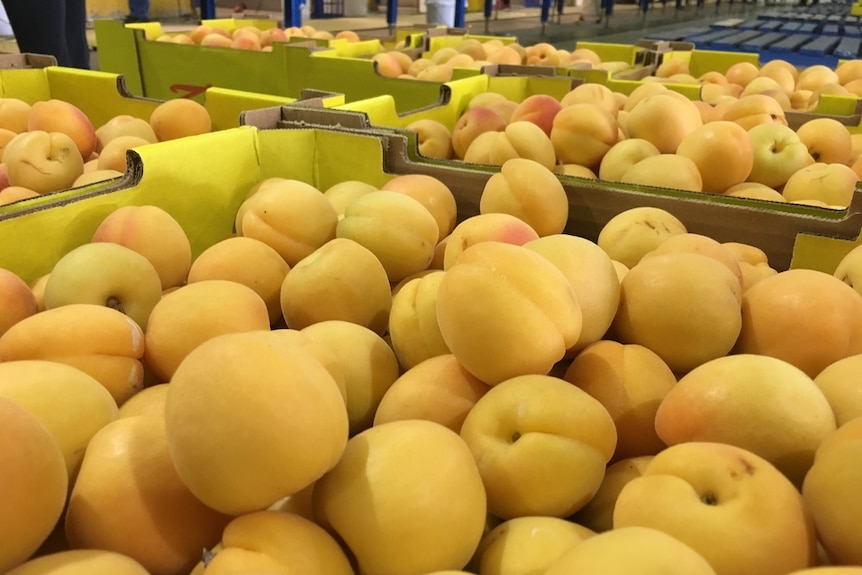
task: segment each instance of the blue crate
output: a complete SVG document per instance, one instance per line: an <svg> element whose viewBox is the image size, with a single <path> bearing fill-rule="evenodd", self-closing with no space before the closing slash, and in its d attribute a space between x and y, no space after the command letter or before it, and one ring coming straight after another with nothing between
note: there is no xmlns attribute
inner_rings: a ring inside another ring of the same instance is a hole
<svg viewBox="0 0 862 575"><path fill-rule="evenodd" d="M745 51L759 53L773 44L785 38L785 34L778 32L767 32L740 44L739 48Z"/></svg>
<svg viewBox="0 0 862 575"><path fill-rule="evenodd" d="M824 56L831 55L833 50L840 40L840 37L830 36L820 36L800 47L798 51L801 54L815 56Z"/></svg>
<svg viewBox="0 0 862 575"><path fill-rule="evenodd" d="M761 33L757 30L750 30L746 31L741 31L733 35L727 36L715 41L712 45L715 50L739 50L738 46L754 38L758 37Z"/></svg>
<svg viewBox="0 0 862 575"><path fill-rule="evenodd" d="M782 52L795 52L803 45L811 40L812 36L808 34L794 34L787 36L781 41L774 44L769 48L773 51Z"/></svg>
<svg viewBox="0 0 862 575"><path fill-rule="evenodd" d="M860 45L862 45L862 38L856 37L845 37L840 40L833 53L838 59L854 59L858 57L860 49Z"/></svg>

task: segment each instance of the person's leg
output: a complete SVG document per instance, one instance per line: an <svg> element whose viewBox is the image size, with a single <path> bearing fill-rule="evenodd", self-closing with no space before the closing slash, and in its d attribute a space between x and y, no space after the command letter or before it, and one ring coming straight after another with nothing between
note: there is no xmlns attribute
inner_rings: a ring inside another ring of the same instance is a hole
<svg viewBox="0 0 862 575"><path fill-rule="evenodd" d="M71 66L72 62L66 41L66 0L2 0L20 52L44 54L54 56L60 66Z"/></svg>
<svg viewBox="0 0 862 575"><path fill-rule="evenodd" d="M141 20L145 20L149 18L149 0L129 0L128 3L131 17Z"/></svg>
<svg viewBox="0 0 862 575"><path fill-rule="evenodd" d="M66 0L66 33L67 43L70 59L70 66L82 69L90 69L90 51L86 31L87 23L86 0Z"/></svg>

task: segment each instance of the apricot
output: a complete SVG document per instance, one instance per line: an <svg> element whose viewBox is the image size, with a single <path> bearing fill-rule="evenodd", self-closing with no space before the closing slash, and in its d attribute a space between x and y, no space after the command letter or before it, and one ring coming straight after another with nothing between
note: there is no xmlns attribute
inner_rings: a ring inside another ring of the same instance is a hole
<svg viewBox="0 0 862 575"><path fill-rule="evenodd" d="M671 213L660 208L644 206L625 210L615 215L602 226L596 243L614 260L619 262L630 269L636 265L644 255L654 249L667 238L673 235L687 232L684 223Z"/></svg>
<svg viewBox="0 0 862 575"><path fill-rule="evenodd" d="M708 236L689 232L669 236L651 251L645 254L644 259L668 253L696 253L712 258L726 266L730 272L742 282L742 277L737 256L729 248Z"/></svg>
<svg viewBox="0 0 862 575"><path fill-rule="evenodd" d="M76 368L58 362L43 360L20 360L0 362L0 397L10 399L36 417L52 434L63 452L65 464L71 482L76 477L85 449L91 438L100 428L114 420L118 414L117 404L106 388L90 375Z"/></svg>
<svg viewBox="0 0 862 575"><path fill-rule="evenodd" d="M283 340L265 328L257 332L225 334L208 340L190 352L171 379L165 410L165 425L168 447L179 477L194 495L211 508L226 514L235 515L263 509L311 484L338 462L347 443L348 419L343 397L334 379L318 360L302 347ZM255 376L248 378L248 369L253 369Z"/></svg>
<svg viewBox="0 0 862 575"><path fill-rule="evenodd" d="M114 138L102 149L97 162L97 170L112 170L121 174L126 172L127 168L127 153L131 149L149 144L150 142L145 139L138 136L129 135L131 136L119 136Z"/></svg>
<svg viewBox="0 0 862 575"><path fill-rule="evenodd" d="M119 114L114 116L95 130L97 141L96 151L100 152L108 142L118 136L136 136L144 139L151 143L157 142L158 140L152 127L147 120L126 114Z"/></svg>
<svg viewBox="0 0 862 575"><path fill-rule="evenodd" d="M394 177L381 186L380 190L400 192L419 201L432 215L437 222L438 230L438 238L443 238L450 234L456 225L457 215L457 203L451 190L441 179L425 174L402 174Z"/></svg>
<svg viewBox="0 0 862 575"><path fill-rule="evenodd" d="M601 179L609 181L620 181L627 170L632 166L644 158L661 154L656 146L647 140L640 138L626 138L620 140L609 149L602 159L599 168L598 175Z"/></svg>
<svg viewBox="0 0 862 575"><path fill-rule="evenodd" d="M448 349L440 333L436 317L436 294L444 273L441 269L420 276L406 279L392 296L392 308L389 315L388 334L402 369L409 369L428 358L448 353Z"/></svg>
<svg viewBox="0 0 862 575"><path fill-rule="evenodd" d="M683 155L672 153L663 153L656 155L648 156L635 163L624 172L620 180L620 182L696 192L703 192L703 180L697 165L694 161Z"/></svg>
<svg viewBox="0 0 862 575"><path fill-rule="evenodd" d="M766 355L787 361L813 378L830 365L846 357L862 353L862 337L859 326L862 321L862 296L851 287L832 275L810 269L793 269L780 272L755 284L746 291L742 299L742 327L734 352Z"/></svg>
<svg viewBox="0 0 862 575"><path fill-rule="evenodd" d="M479 134L489 131L503 131L507 125L506 121L490 108L482 106L478 106L467 109L458 119L452 129L452 144L456 157L463 159L471 143Z"/></svg>
<svg viewBox="0 0 862 575"><path fill-rule="evenodd" d="M100 222L93 234L91 242L114 242L134 250L148 259L158 273L163 290L183 284L187 279L192 258L190 241L182 225L166 210L154 205L143 205L139 206L122 206L115 209Z"/></svg>
<svg viewBox="0 0 862 575"><path fill-rule="evenodd" d="M544 94L532 94L517 104L508 122L523 121L528 121L537 125L550 137L554 119L557 113L562 109L562 105L559 100L550 95Z"/></svg>
<svg viewBox="0 0 862 575"><path fill-rule="evenodd" d="M198 560L202 549L209 548L217 543L222 530L231 518L206 506L190 492L178 475L169 452L164 415L141 415L121 418L101 428L90 440L69 499L64 522L65 533L72 548L90 548L114 551L136 560L150 572L165 574L189 571Z"/></svg>
<svg viewBox="0 0 862 575"><path fill-rule="evenodd" d="M620 491L630 480L642 476L645 469L654 456L646 455L619 459L610 463L607 468L601 484L591 500L574 514L570 518L570 520L597 533L613 530L613 510L616 499Z"/></svg>
<svg viewBox="0 0 862 575"><path fill-rule="evenodd" d="M182 286L162 297L152 310L147 327L144 361L149 370L162 381L169 381L180 364L189 353L205 341L222 334L247 331L266 330L270 328L269 313L265 302L253 289L237 282L225 280L204 280Z"/></svg>
<svg viewBox="0 0 862 575"><path fill-rule="evenodd" d="M403 70L399 61L389 53L383 52L372 56L372 60L376 73L384 77L396 78L402 74Z"/></svg>
<svg viewBox="0 0 862 575"><path fill-rule="evenodd" d="M584 83L575 87L561 98L560 103L562 107L580 103L589 103L597 105L605 110L615 117L617 116L620 108L619 103L613 91L609 88L601 84L591 83Z"/></svg>
<svg viewBox="0 0 862 575"><path fill-rule="evenodd" d="M579 164L594 170L598 168L604 155L620 138L617 122L614 116L597 104L585 103L566 106L555 115L551 134L551 138L557 157L561 162Z"/></svg>
<svg viewBox="0 0 862 575"><path fill-rule="evenodd" d="M11 400L0 397L0 434L5 440L5 447L0 453L0 531L0 537L4 542L0 550L0 568L4 573L26 561L48 537L61 515L65 504L69 480L62 450L51 432L31 413Z"/></svg>
<svg viewBox="0 0 862 575"><path fill-rule="evenodd" d="M128 417L133 417L139 415L154 415L163 416L166 397L168 387L168 383L159 383L146 387L134 395L122 405L117 413L117 418Z"/></svg>
<svg viewBox="0 0 862 575"><path fill-rule="evenodd" d="M553 234L525 243L525 247L543 256L563 272L575 292L583 318L582 331L577 341L566 354L572 356L580 350L603 337L611 325L619 303L620 290L619 283L613 263L608 254L595 243L584 238L567 234Z"/></svg>
<svg viewBox="0 0 862 575"><path fill-rule="evenodd" d="M59 132L68 135L72 140L83 158L88 158L97 148L97 139L95 129L91 121L81 109L68 101L54 98L33 103L28 118L27 131L41 130L47 132Z"/></svg>
<svg viewBox="0 0 862 575"><path fill-rule="evenodd" d="M801 489L804 502L812 517L826 559L832 567L821 568L827 575L832 569L837 575L847 570L847 575L854 575L854 566L862 564L862 553L856 542L855 521L862 509L856 488L862 476L860 457L862 450L862 419L857 418L841 427L824 440L815 455L814 463L806 476Z"/></svg>
<svg viewBox="0 0 862 575"><path fill-rule="evenodd" d="M649 95L632 108L627 118L626 125L629 137L646 139L652 143L663 153L675 153L680 144L685 137L703 124L699 109L691 101L683 97L674 97L672 92L668 92Z"/></svg>
<svg viewBox="0 0 862 575"><path fill-rule="evenodd" d="M337 319L356 323L381 334L386 330L392 299L388 275L382 263L372 251L356 241L346 238L334 238L300 261L287 272L280 286L278 299L281 311L289 328L300 329L321 321Z"/></svg>
<svg viewBox="0 0 862 575"><path fill-rule="evenodd" d="M579 338L582 327L582 315L574 292L564 274L544 257L524 247L500 242L485 242L474 244L462 252L454 264L446 272L437 293L437 318L443 338L450 350L469 372L491 386L513 376L534 373L545 374Z"/></svg>
<svg viewBox="0 0 862 575"><path fill-rule="evenodd" d="M8 186L0 190L0 205L7 205L19 201L31 198L38 197L40 194L28 188L21 186Z"/></svg>
<svg viewBox="0 0 862 575"><path fill-rule="evenodd" d="M498 241L518 245L522 245L539 237L538 233L528 224L516 216L510 214L495 212L475 215L465 219L457 225L443 247L443 270L448 269L455 264L462 252L472 245L485 241Z"/></svg>
<svg viewBox="0 0 862 575"><path fill-rule="evenodd" d="M180 98L165 101L157 105L150 114L149 122L159 142L211 132L212 128L212 119L206 107L196 101L184 98Z"/></svg>
<svg viewBox="0 0 862 575"><path fill-rule="evenodd" d="M300 332L313 342L331 350L338 359L343 373L350 436L352 436L372 425L375 412L383 396L400 374L400 368L397 357L392 348L383 337L369 329L358 324L341 320L327 320L310 325Z"/></svg>
<svg viewBox="0 0 862 575"><path fill-rule="evenodd" d="M417 142L419 153L423 156L436 159L452 159L454 156L454 149L452 145L450 129L444 124L436 120L429 118L423 118L414 121L405 126L405 129L417 132Z"/></svg>
<svg viewBox="0 0 862 575"><path fill-rule="evenodd" d="M315 187L302 181L291 179L278 179L266 187L262 187L247 197L239 207L235 220L236 231L239 235L260 240L275 249L291 268L302 259L335 237L338 216L331 202Z"/></svg>
<svg viewBox="0 0 862 575"><path fill-rule="evenodd" d="M122 554L110 551L91 549L75 549L73 550L63 550L43 555L35 556L7 573L6 575L44 575L60 573L96 575L152 575L139 563L133 559Z"/></svg>
<svg viewBox="0 0 862 575"><path fill-rule="evenodd" d="M482 536L487 513L485 492L479 472L470 450L458 434L440 424L421 420L406 420L386 423L366 430L350 439L338 464L314 485L313 502L321 525L336 533L356 559L359 571L370 573L427 573L443 569L457 569L466 565Z"/></svg>
<svg viewBox="0 0 862 575"><path fill-rule="evenodd" d="M714 121L705 124L685 136L675 152L693 161L697 167L702 179L703 191L710 193L721 193L733 186L745 181L751 172L754 160L752 143L748 132L736 123L728 121Z"/></svg>
<svg viewBox="0 0 862 575"><path fill-rule="evenodd" d="M15 324L24 319L33 315L39 311L38 302L30 286L17 274L9 270L0 268L0 298L3 302L3 306L0 310L0 337Z"/></svg>
<svg viewBox="0 0 862 575"><path fill-rule="evenodd" d="M6 129L16 133L21 133L28 130L29 117L32 111L32 105L22 99L13 97L0 98L0 128Z"/></svg>
<svg viewBox="0 0 862 575"><path fill-rule="evenodd" d="M403 193L380 190L366 194L348 204L344 217L337 223L336 236L352 240L364 246L378 258L386 271L390 282L397 282L411 274L426 269L430 263L439 237L439 227L436 219L421 202Z"/></svg>
<svg viewBox="0 0 862 575"><path fill-rule="evenodd" d="M735 354L707 362L683 376L662 401L655 418L655 427L660 437L669 445L690 441L709 441L726 443L747 449L772 463L799 487L813 462L815 452L826 437L836 429L835 417L825 396L810 377L791 364L769 356L750 354ZM748 423L745 427L731 423L742 416Z"/></svg>
<svg viewBox="0 0 862 575"><path fill-rule="evenodd" d="M108 390L119 405L143 387L143 367L141 361L144 350L144 336L140 327L130 318L121 312L103 305L79 303L66 305L37 313L15 324L0 337L0 356L5 361L43 359L55 361L80 369L97 380Z"/></svg>
<svg viewBox="0 0 862 575"><path fill-rule="evenodd" d="M622 279L620 303L613 325L614 334L620 342L640 344L650 349L662 358L675 373L685 373L705 362L728 354L733 348L742 327L741 299L742 295L739 279L726 266L712 258L700 254L679 252L664 254L640 260Z"/></svg>
<svg viewBox="0 0 862 575"><path fill-rule="evenodd" d="M7 144L3 152L3 163L6 167L9 185L24 187L41 194L68 189L83 172L83 159L74 141L64 132L48 132L41 130L32 130L20 133Z"/></svg>
<svg viewBox="0 0 862 575"><path fill-rule="evenodd" d="M346 207L352 200L368 192L378 190L379 188L370 184L357 180L345 180L332 185L323 192L325 197L329 200L335 210L339 220L343 218Z"/></svg>
<svg viewBox="0 0 862 575"><path fill-rule="evenodd" d="M198 255L191 264L188 272L187 283L216 279L235 281L253 289L265 302L269 313L270 323L274 324L282 318L280 298L281 287L290 268L281 256L272 247L257 239L240 236L234 236L217 242Z"/></svg>
<svg viewBox="0 0 862 575"><path fill-rule="evenodd" d="M245 573L284 573L301 566L303 573L310 575L353 575L354 571L344 550L333 536L313 521L289 510L266 510L245 514L234 518L225 528L221 540L205 563L201 561L190 575L207 572L216 575L234 573L240 570Z"/></svg>
<svg viewBox="0 0 862 575"><path fill-rule="evenodd" d="M617 432L617 443L611 462L633 457L655 455L666 445L655 431L655 415L660 403L676 383L676 378L670 368L656 353L639 344L623 344L609 340L601 340L588 345L576 355L564 374L564 379L582 389L603 404L613 418Z"/></svg>
<svg viewBox="0 0 862 575"><path fill-rule="evenodd" d="M108 181L121 178L123 176L123 172L111 169L99 169L86 172L86 171L73 182L70 187L75 188Z"/></svg>
<svg viewBox="0 0 862 575"><path fill-rule="evenodd" d="M540 236L562 233L567 223L569 210L568 198L562 185L554 173L547 167L535 161L524 158L515 158L505 162L501 167L499 172L491 176L486 182L481 194L479 203L480 213L507 213L524 221Z"/></svg>
<svg viewBox="0 0 862 575"><path fill-rule="evenodd" d="M850 164L852 157L852 141L847 127L834 118L823 117L808 120L797 128L796 132L800 139L808 148L809 152L816 162L828 163Z"/></svg>
<svg viewBox="0 0 862 575"><path fill-rule="evenodd" d="M422 419L436 422L458 433L467 414L472 407L490 388L465 370L452 354L444 353L424 360L406 369L391 385L381 399L375 412L373 425L380 425L387 422L399 420Z"/></svg>

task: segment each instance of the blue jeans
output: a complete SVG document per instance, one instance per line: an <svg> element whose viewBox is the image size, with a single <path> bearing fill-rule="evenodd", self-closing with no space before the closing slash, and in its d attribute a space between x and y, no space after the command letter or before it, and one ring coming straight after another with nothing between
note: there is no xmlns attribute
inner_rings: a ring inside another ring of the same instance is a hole
<svg viewBox="0 0 862 575"><path fill-rule="evenodd" d="M131 16L141 18L149 18L149 0L129 0L128 3Z"/></svg>

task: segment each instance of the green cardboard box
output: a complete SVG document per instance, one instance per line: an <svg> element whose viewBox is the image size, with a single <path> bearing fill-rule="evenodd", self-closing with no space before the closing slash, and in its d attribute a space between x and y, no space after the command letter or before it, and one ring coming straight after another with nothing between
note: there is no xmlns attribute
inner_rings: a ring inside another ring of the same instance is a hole
<svg viewBox="0 0 862 575"><path fill-rule="evenodd" d="M375 64L369 57L351 57L340 55L337 50L318 46L313 43L274 43L272 52L254 51L148 41L144 30L113 21L101 20L95 22L97 43L104 48L100 53L100 65L103 70L123 75L132 94L159 99L190 97L200 100L207 88L212 86L299 99L303 90L314 89L343 94L346 101L356 101L384 94L392 94L400 111L407 111L435 104L440 99L441 83L398 78L386 78L376 72Z"/></svg>
<svg viewBox="0 0 862 575"><path fill-rule="evenodd" d="M85 113L96 128L118 115L128 115L147 120L153 111L163 100L133 96L128 91L122 76L106 72L51 66L40 68L22 68L0 69L0 97L20 99L30 104L49 99L60 99L75 105ZM218 88L209 88L203 95L203 104L209 112L215 131L239 127L242 112L248 110L297 102L297 99ZM0 213L8 213L50 204L58 195L78 193L74 189L23 200L0 207ZM343 103L343 97L338 95L308 91L301 94L300 98L323 106ZM118 181L110 181L98 185L105 188L117 185Z"/></svg>
<svg viewBox="0 0 862 575"><path fill-rule="evenodd" d="M844 124L853 134L862 131L862 100L854 96L831 94L822 94L814 110L808 112L790 111L786 112L788 123L794 130L810 119L822 117L829 117L837 120ZM748 62L760 66L759 55L755 53L745 53L694 49L693 45L686 49L671 50L661 54L659 62L671 59L682 59L688 63L689 73L696 78L710 71L716 71L723 74L734 64L741 62Z"/></svg>

